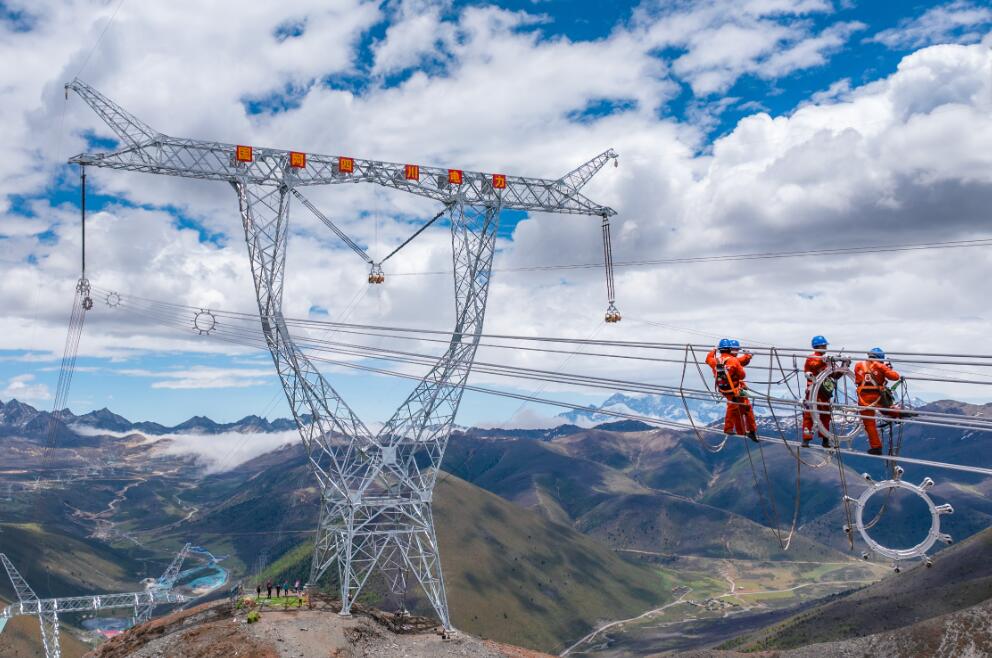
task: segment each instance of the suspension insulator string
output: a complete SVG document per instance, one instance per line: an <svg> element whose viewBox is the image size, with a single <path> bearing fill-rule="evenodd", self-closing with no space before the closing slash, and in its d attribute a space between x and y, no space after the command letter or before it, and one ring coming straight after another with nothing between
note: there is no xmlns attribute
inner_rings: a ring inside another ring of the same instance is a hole
<svg viewBox="0 0 992 658"><path fill-rule="evenodd" d="M85 312L93 308L93 301L90 295L90 285L86 276L86 174L85 165L81 163L80 168L81 181L80 186L81 230L81 275L77 285L77 292L82 296L82 308Z"/></svg>
<svg viewBox="0 0 992 658"><path fill-rule="evenodd" d="M606 278L608 301L608 307L605 316L606 323L615 323L621 321L621 316L615 305L615 293L612 249L609 218L607 215L603 215L602 228L602 235L604 254L604 266Z"/></svg>

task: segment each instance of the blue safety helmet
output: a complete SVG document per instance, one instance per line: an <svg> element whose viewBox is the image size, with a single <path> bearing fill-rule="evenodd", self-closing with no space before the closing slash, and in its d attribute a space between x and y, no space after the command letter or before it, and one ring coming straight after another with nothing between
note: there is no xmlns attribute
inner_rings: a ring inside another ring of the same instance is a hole
<svg viewBox="0 0 992 658"><path fill-rule="evenodd" d="M883 349L879 347L874 347L869 350L868 355L870 359L874 359L883 360L887 357Z"/></svg>
<svg viewBox="0 0 992 658"><path fill-rule="evenodd" d="M721 350L728 350L733 348L734 341L728 338L724 338L719 341L718 348Z"/></svg>
<svg viewBox="0 0 992 658"><path fill-rule="evenodd" d="M731 339L731 347L734 349L739 349L741 346L740 341L736 339Z"/></svg>
<svg viewBox="0 0 992 658"><path fill-rule="evenodd" d="M829 344L826 338L822 335L817 335L812 338L811 343L812 348L827 347Z"/></svg>

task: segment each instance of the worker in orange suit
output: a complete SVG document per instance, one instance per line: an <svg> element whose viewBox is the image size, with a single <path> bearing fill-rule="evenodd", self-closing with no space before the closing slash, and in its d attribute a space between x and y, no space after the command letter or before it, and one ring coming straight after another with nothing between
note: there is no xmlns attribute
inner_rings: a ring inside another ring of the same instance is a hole
<svg viewBox="0 0 992 658"><path fill-rule="evenodd" d="M756 422L752 406L747 394L745 366L750 363L752 355L748 353L740 354L740 344L737 340L724 338L720 341L718 347L707 353L706 362L713 371L718 391L727 399L727 408L725 417L724 430L726 434L745 435L757 443Z"/></svg>
<svg viewBox="0 0 992 658"><path fill-rule="evenodd" d="M814 351L807 357L804 366L804 371L807 380L805 401L803 413L802 434L803 447L808 446L813 439L814 417L814 407L824 430L829 431L831 419L830 404L833 398L834 389L829 380L824 382L819 389L816 402L810 400L811 392L815 379L830 366L825 358L828 341L824 336L819 335L812 338L811 345ZM819 433L822 447L830 447L830 437L821 430Z"/></svg>
<svg viewBox="0 0 992 658"><path fill-rule="evenodd" d="M890 381L901 381L901 375L886 362L885 352L879 346L868 351L868 360L857 363L855 367L855 382L857 387L858 403L861 408L859 413L869 440L869 454L882 455L882 444L876 422L877 412L888 418L897 418L901 415L899 409L893 409L893 394L885 382Z"/></svg>

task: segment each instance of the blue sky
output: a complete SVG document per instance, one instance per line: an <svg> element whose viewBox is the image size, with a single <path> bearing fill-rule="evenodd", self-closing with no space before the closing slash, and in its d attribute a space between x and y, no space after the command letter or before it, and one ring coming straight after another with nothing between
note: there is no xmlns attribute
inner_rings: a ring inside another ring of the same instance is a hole
<svg viewBox="0 0 992 658"><path fill-rule="evenodd" d="M589 193L621 210L614 227L617 260L797 247L813 236L828 245L890 240L894 226L902 241L968 238L980 230L976 214L992 188L980 169L988 154L943 131L951 122L981 145L991 100L982 90L992 11L974 2L856 2L852 0L774 0L682 2L341 2L328 4L301 2L253 12L233 34L223 6L147 8L137 3L0 3L0 49L25 65L0 74L10 97L3 110L5 165L0 168L0 262L9 302L0 347L0 400L15 396L42 407L50 406L78 260L78 179L64 159L75 152L113 148L112 136L76 97L64 103L60 85L76 72L164 133L552 177L612 145L621 151L621 169L603 173ZM900 286L919 292L916 310L898 296L865 312L868 322L845 322L843 314L870 285L837 262L753 271L618 272L620 296L631 321L603 336L658 338L648 319L690 330L667 337L689 341L700 331L802 345L807 334L832 330L855 345L885 339L894 345L947 347L938 319L957 320L953 347L979 336L986 319L967 300L985 254L969 270L946 274L954 255L885 263ZM91 171L91 277L96 285L183 304L251 311L251 287L234 201L227 186ZM105 406L134 419L174 423L196 414L230 421L248 414L288 414L267 354L206 343L187 333L112 316L99 301L83 338L69 406L76 412ZM337 319L356 298L350 320L447 328L451 284L443 277L392 277L385 289L363 293L364 265L296 210L288 292L295 315ZM488 321L491 330L585 337L601 329L602 283L597 272L497 277ZM540 262L595 262L599 257L596 223L507 212L502 217L497 268ZM433 206L392 194L359 190L314 196L363 245L382 256L434 212ZM332 382L363 416L382 421L410 387L409 382L336 371ZM517 401L467 394L459 422L537 422L552 409L521 409ZM451 245L440 222L396 262L395 272L445 269ZM598 402L610 392L551 387L540 394L582 403ZM476 378L479 383L532 393L532 385ZM561 356L538 362L517 354L516 363L560 369ZM954 215L936 231L930 215L936 207ZM726 289L727 276L748 281L746 295ZM617 371L627 376L665 380L665 373ZM580 357L568 363L571 370L600 367ZM957 276L953 294L933 283ZM899 155L912 138L924 145ZM934 162L914 163L929 148Z"/></svg>

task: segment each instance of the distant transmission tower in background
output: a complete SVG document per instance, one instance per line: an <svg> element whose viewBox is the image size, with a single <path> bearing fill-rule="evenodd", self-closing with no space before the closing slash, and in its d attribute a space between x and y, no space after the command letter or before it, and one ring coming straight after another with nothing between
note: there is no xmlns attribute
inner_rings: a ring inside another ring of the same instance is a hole
<svg viewBox="0 0 992 658"><path fill-rule="evenodd" d="M422 587L444 627L451 628L431 504L436 477L482 332L500 212L504 209L597 216L603 218L605 236L613 210L592 201L580 191L599 170L617 156L611 149L557 179L527 178L315 154L172 137L157 132L84 83L76 79L65 87L76 92L120 138L119 149L110 153L82 154L69 160L78 164L231 183L238 197L264 336L302 437L311 468L321 489L321 508L309 581L314 586L332 564L337 566L343 614L347 615L373 571L381 571L393 594L404 594L410 573ZM447 350L378 433L373 434L297 346L290 335L282 313L290 201L294 196L371 265L370 284L384 281L381 267L301 195L300 187L367 182L437 200L450 223L454 261L455 327ZM610 284L608 321L618 321Z"/></svg>
<svg viewBox="0 0 992 658"><path fill-rule="evenodd" d="M268 558L268 549L263 549L259 554L256 559L253 573L256 584L260 584L262 574L267 566Z"/></svg>
<svg viewBox="0 0 992 658"><path fill-rule="evenodd" d="M188 543L174 559L164 574L143 591L136 592L39 599L35 593L5 554L0 553L0 561L13 585L18 601L0 610L0 633L9 620L18 616L38 616L42 642L46 658L61 658L59 614L87 612L126 608L132 609L134 624L149 620L155 605L184 602L186 598L172 590L183 561L192 547Z"/></svg>

